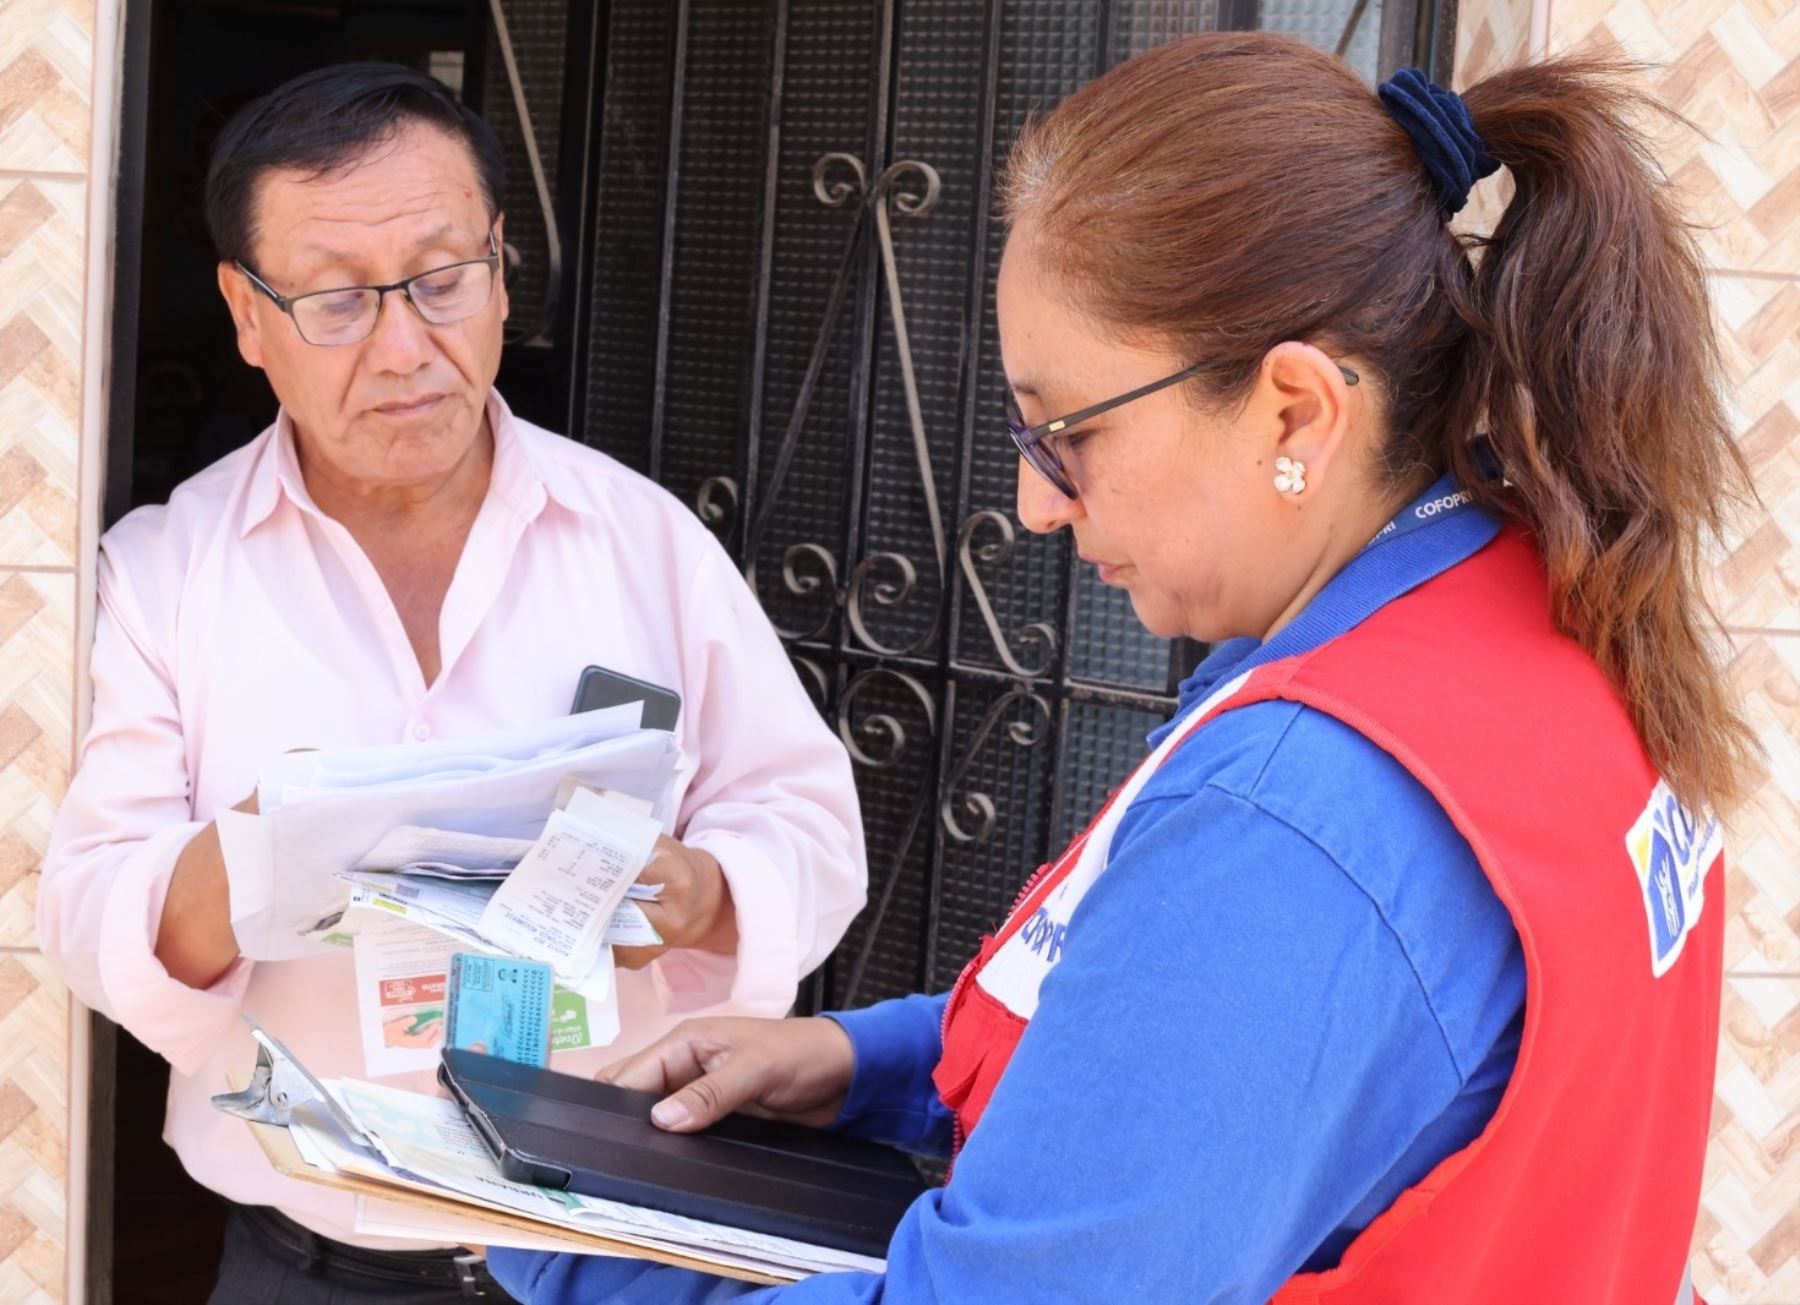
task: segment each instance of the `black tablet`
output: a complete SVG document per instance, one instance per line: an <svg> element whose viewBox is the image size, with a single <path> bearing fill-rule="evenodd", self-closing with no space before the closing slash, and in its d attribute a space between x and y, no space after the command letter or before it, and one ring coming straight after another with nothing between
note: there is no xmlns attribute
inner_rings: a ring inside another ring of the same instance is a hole
<svg viewBox="0 0 1800 1305"><path fill-rule="evenodd" d="M440 1079L454 1096L508 1178L874 1257L883 1257L899 1218L927 1186L908 1157L892 1148L801 1126L733 1114L702 1134L665 1133L650 1122L649 1111L659 1097L451 1047L443 1052Z"/></svg>

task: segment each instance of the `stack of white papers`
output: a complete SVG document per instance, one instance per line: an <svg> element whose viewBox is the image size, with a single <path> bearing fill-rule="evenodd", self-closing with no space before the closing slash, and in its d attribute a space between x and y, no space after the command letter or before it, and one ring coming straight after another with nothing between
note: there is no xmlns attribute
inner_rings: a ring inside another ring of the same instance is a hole
<svg viewBox="0 0 1800 1305"><path fill-rule="evenodd" d="M244 956L274 961L318 953L325 945L318 936L346 909L350 889L340 876L349 871L427 866L446 878L492 878L535 843L569 785L610 790L646 804L660 832L672 830L671 795L680 758L671 733L638 728L641 703L557 719L483 740L285 754L268 764L258 783L260 814L220 811L217 820L230 885L233 926ZM464 845L445 846L444 834L472 836ZM416 827L431 831L432 839L417 840Z"/></svg>
<svg viewBox="0 0 1800 1305"><path fill-rule="evenodd" d="M471 1204L522 1214L542 1223L606 1236L628 1244L688 1256L728 1270L748 1270L787 1280L834 1269L882 1273L883 1260L604 1200L507 1180L456 1104L447 1100L346 1079L323 1084L365 1133L366 1141L345 1136L321 1112L305 1112L288 1130L306 1163L324 1172L348 1174L401 1188L457 1197ZM389 1205L377 1225L391 1235L448 1237L440 1217ZM531 1239L489 1224L474 1233L459 1219L455 1236L491 1245L531 1244Z"/></svg>

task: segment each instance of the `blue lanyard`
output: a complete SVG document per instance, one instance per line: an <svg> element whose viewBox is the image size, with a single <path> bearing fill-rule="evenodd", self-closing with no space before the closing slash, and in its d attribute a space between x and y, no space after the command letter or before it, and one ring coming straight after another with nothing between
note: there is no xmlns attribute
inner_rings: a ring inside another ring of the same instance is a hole
<svg viewBox="0 0 1800 1305"><path fill-rule="evenodd" d="M1443 522L1473 509L1474 505L1466 492L1456 487L1453 477L1447 474L1402 509L1359 552L1358 557L1383 544L1388 543L1418 529Z"/></svg>

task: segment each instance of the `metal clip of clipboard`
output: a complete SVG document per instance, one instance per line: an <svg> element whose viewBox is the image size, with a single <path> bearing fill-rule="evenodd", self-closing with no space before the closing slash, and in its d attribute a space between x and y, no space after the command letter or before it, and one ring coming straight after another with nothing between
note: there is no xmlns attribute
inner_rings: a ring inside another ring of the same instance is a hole
<svg viewBox="0 0 1800 1305"><path fill-rule="evenodd" d="M370 1147L374 1143L361 1126L326 1090L284 1045L247 1013L241 1013L259 1047L257 1060L248 1086L243 1091L213 1095L211 1099L214 1107L248 1121L285 1127L294 1122L296 1112L313 1109L327 1117L345 1137Z"/></svg>

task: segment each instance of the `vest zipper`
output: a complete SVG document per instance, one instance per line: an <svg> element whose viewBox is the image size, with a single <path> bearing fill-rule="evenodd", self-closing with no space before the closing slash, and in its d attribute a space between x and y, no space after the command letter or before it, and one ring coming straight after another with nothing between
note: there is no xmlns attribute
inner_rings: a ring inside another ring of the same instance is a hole
<svg viewBox="0 0 1800 1305"><path fill-rule="evenodd" d="M1042 864L1028 879L1003 917L1000 931L1004 931L1007 925L1044 878L1056 868L1071 853L1079 855L1079 847L1085 844L1088 831L1084 830L1075 843L1056 859ZM951 989L940 1024L940 1046L944 1044L951 1017L965 984L979 967L981 958L979 954L962 971ZM950 1160L946 1169L946 1184L965 1141L960 1113L952 1110L952 1147Z"/></svg>

